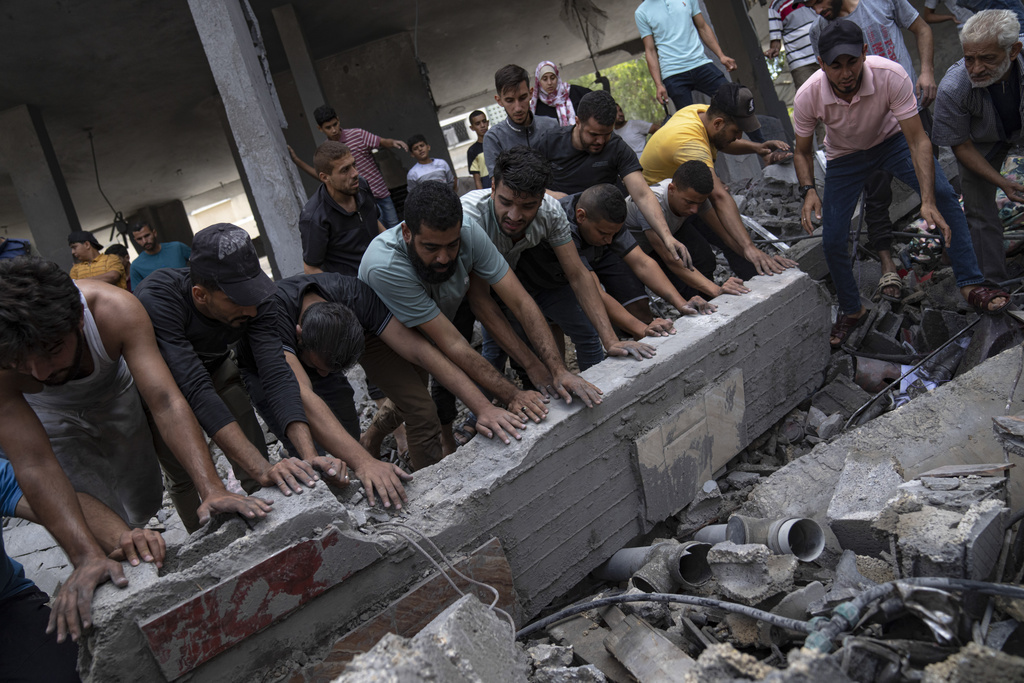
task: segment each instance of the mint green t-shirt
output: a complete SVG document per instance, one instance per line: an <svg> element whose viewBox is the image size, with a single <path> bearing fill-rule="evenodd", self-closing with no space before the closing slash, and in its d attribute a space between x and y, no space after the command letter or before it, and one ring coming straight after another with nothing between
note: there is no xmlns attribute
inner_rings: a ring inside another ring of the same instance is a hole
<svg viewBox="0 0 1024 683"><path fill-rule="evenodd" d="M657 51L661 74L664 79L676 74L687 72L711 61L705 54L704 47L693 21L694 17L702 12L698 0L645 0L635 11L635 20L641 39L649 35L653 37Z"/></svg>
<svg viewBox="0 0 1024 683"><path fill-rule="evenodd" d="M492 285L501 280L510 267L481 228L474 223L464 223L460 232L461 241L455 272L448 280L439 284L428 284L420 278L410 260L400 224L376 236L366 250L360 263L359 278L370 286L399 321L411 328L430 321L440 313L451 321L468 290L470 282L469 275L474 273Z"/></svg>
<svg viewBox="0 0 1024 683"><path fill-rule="evenodd" d="M571 229L565 213L557 200L546 194L535 218L527 227L521 240L514 242L501 230L495 213L492 190L472 190L461 197L464 215L464 224L473 223L481 227L513 270L517 267L519 258L523 251L543 243L555 247L572 242Z"/></svg>

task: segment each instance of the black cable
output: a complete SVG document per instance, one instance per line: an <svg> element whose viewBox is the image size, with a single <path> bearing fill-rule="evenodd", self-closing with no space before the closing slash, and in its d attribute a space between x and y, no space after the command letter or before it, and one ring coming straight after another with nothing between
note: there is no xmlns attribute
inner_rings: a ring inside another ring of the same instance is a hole
<svg viewBox="0 0 1024 683"><path fill-rule="evenodd" d="M88 130L87 132L91 150L95 176L96 178L97 186L101 195L107 203L110 210L116 214L117 212L103 191L100 183L97 160L94 146L93 137L91 130Z"/></svg>
<svg viewBox="0 0 1024 683"><path fill-rule="evenodd" d="M517 639L523 638L552 624L565 618L603 606L633 602L648 602L675 603L722 609L767 622L779 627L808 634L814 632L814 627L808 622L784 617L740 604L709 598L695 596L658 593L611 596L571 606L528 625L515 634Z"/></svg>

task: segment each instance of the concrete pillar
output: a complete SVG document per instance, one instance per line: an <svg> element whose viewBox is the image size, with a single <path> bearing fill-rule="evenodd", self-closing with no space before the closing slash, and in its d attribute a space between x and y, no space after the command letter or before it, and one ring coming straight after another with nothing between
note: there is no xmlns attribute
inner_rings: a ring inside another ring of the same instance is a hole
<svg viewBox="0 0 1024 683"><path fill-rule="evenodd" d="M785 105L779 99L767 68L761 46L751 20L747 13L745 0L716 0L706 3L706 18L714 27L717 38L724 53L736 60L738 67L732 74L733 80L749 87L754 95L756 113L778 118L791 142L794 138L792 123Z"/></svg>
<svg viewBox="0 0 1024 683"><path fill-rule="evenodd" d="M22 209L29 225L34 253L54 261L66 269L71 269L72 259L67 242L68 233L82 229L70 195L39 110L29 105L19 105L0 113L0 166L10 174Z"/></svg>
<svg viewBox="0 0 1024 683"><path fill-rule="evenodd" d="M283 44L291 73L297 90L314 140L320 140L322 136L313 115L314 110L326 102L323 92L321 88L305 38L293 5L287 4L275 7L272 11L279 35Z"/></svg>
<svg viewBox="0 0 1024 683"><path fill-rule="evenodd" d="M305 196L297 170L290 159L281 129L286 125L269 73L256 20L246 0L189 0L189 6L222 100L232 139L241 161L240 170L247 188L251 188L250 200L261 234L267 242L268 253L275 276L279 278L302 272L301 244L298 232L298 220Z"/></svg>

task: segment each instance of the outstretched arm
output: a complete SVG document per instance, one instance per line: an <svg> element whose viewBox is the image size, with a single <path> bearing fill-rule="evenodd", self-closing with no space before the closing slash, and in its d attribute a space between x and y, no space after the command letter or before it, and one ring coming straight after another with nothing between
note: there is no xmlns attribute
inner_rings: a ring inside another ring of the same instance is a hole
<svg viewBox="0 0 1024 683"><path fill-rule="evenodd" d="M661 206L657 198L643 179L642 172L635 171L626 175L622 180L633 201L651 228L660 238L671 261L680 261L685 268L692 268L692 259L686 247L673 236L667 224Z"/></svg>
<svg viewBox="0 0 1024 683"><path fill-rule="evenodd" d="M737 64L735 60L725 55L720 46L713 30L704 20L700 13L693 17L693 22L703 43L716 55L722 64L730 72L737 69Z"/></svg>
<svg viewBox="0 0 1024 683"><path fill-rule="evenodd" d="M920 64L920 73L918 77L916 91L920 107L927 108L935 99L937 92L937 85L934 74L933 51L933 35L930 27L922 16L918 16L907 29L915 35Z"/></svg>
<svg viewBox="0 0 1024 683"><path fill-rule="evenodd" d="M47 633L56 630L58 642L63 642L68 634L77 641L83 629L91 627L91 601L96 587L109 579L122 588L127 584L121 565L107 557L87 526L73 487L57 461L41 422L23 397L14 371L1 371L0 376L0 412L11 427L0 430L0 444L14 468L15 475L26 499L35 511L39 520L54 537L68 556L75 569L53 602Z"/></svg>
<svg viewBox="0 0 1024 683"><path fill-rule="evenodd" d="M295 152L291 146L288 146L288 150L292 160L299 168L301 170L315 179L319 179L318 175L312 166L301 159Z"/></svg>

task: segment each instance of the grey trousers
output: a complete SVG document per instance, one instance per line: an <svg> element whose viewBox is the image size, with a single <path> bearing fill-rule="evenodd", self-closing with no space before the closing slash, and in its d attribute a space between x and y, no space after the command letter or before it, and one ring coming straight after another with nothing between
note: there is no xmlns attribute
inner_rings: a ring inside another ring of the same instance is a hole
<svg viewBox="0 0 1024 683"><path fill-rule="evenodd" d="M1004 228L995 203L996 187L961 164L958 164L965 212L979 266L985 278L993 282L1001 282L1007 280L1006 255L1003 238ZM1002 148L990 162L995 169L999 172L1009 150Z"/></svg>

